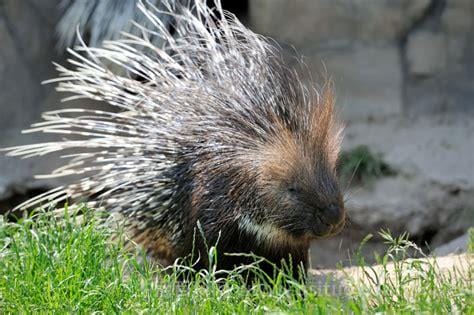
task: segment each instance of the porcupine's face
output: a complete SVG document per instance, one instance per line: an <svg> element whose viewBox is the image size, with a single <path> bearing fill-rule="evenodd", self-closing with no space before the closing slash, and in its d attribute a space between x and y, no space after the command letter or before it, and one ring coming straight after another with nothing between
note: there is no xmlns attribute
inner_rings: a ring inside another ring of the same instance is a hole
<svg viewBox="0 0 474 315"><path fill-rule="evenodd" d="M274 224L294 237L317 238L332 235L340 231L344 225L345 215L343 200L332 166L328 165L324 162L309 168L306 161L295 161L281 178L276 173L274 178L275 182L270 188L275 193L274 197L278 204L275 208L271 209L273 215L275 219Z"/></svg>
<svg viewBox="0 0 474 315"><path fill-rule="evenodd" d="M335 170L341 141L341 128L335 120L333 114L332 94L325 93L321 98L319 106L315 106L309 113L302 113L310 116L308 124L303 128L290 130L282 124L276 140L271 142L266 146L261 171L260 189L267 202L266 215L272 228L280 231L274 235L286 235L295 241L313 239L331 235L337 233L342 229L345 219L345 213L342 193L339 187Z"/></svg>

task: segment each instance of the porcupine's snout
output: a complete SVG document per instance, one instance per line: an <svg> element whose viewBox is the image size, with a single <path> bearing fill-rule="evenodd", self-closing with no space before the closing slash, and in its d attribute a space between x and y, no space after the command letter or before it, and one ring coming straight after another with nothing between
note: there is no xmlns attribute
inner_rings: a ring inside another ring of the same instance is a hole
<svg viewBox="0 0 474 315"><path fill-rule="evenodd" d="M344 226L345 220L346 218L344 205L341 203L332 203L322 208L316 209L314 213L314 224L312 228L312 232L316 237L320 237L332 235L336 234L340 232Z"/></svg>

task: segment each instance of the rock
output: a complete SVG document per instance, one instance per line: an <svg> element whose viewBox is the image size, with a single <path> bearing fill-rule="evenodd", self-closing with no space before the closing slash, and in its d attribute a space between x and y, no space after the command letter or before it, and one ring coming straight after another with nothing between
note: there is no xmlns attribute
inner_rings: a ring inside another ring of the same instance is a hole
<svg viewBox="0 0 474 315"><path fill-rule="evenodd" d="M407 62L407 73L404 84L405 88L405 113L412 116L418 116L429 113L452 112L463 112L474 111L472 100L474 96L474 74L472 70L474 66L474 34L473 30L474 24L474 2L467 0L434 1L436 9L431 11L412 31L407 34L407 43L402 51Z"/></svg>
<svg viewBox="0 0 474 315"><path fill-rule="evenodd" d="M426 117L417 119L408 123L396 119L388 120L382 123L362 124L351 124L346 129L345 147L349 149L362 144L367 145L376 152L382 153L384 161L397 171L398 175L379 179L370 187L356 187L349 195L347 206L351 220L368 232L375 232L381 228L390 228L395 234L406 230L414 237L435 232L433 243L441 243L464 232L468 228L474 225L474 146L474 124L470 117L451 116L453 117Z"/></svg>
<svg viewBox="0 0 474 315"><path fill-rule="evenodd" d="M447 43L444 34L425 31L420 31L412 34L408 37L407 50L406 54L408 63L408 70L410 75L421 76L428 76L437 74L442 71L443 71L446 66L446 52L445 48Z"/></svg>
<svg viewBox="0 0 474 315"><path fill-rule="evenodd" d="M446 2L446 6L442 14L441 19L443 28L449 33L453 34L458 33L467 35L467 32L472 32L472 27L474 24L473 18L472 18L474 7L474 3L470 0L451 0Z"/></svg>
<svg viewBox="0 0 474 315"><path fill-rule="evenodd" d="M434 249L433 253L438 256L444 256L452 254L457 254L464 253L467 251L468 241L468 235L467 233L453 240Z"/></svg>
<svg viewBox="0 0 474 315"><path fill-rule="evenodd" d="M323 42L344 41L365 41L369 42L378 41L393 41L401 37L411 26L414 22L422 16L430 4L430 0L402 0L396 1L388 0L370 1L372 0L351 1L315 0L311 1L305 0L255 0L250 2L250 24L256 31L295 45L299 47L307 45L319 45Z"/></svg>
<svg viewBox="0 0 474 315"><path fill-rule="evenodd" d="M446 92L446 82L441 80L439 76L438 75L430 77L423 77L407 78L405 81L405 94L404 109L403 111L405 115L412 118L421 116L426 114L441 113L446 111L448 96Z"/></svg>
<svg viewBox="0 0 474 315"><path fill-rule="evenodd" d="M446 281L468 281L471 277L474 260L472 255L464 254L460 255L433 258L413 259L409 259L397 264L397 268L393 263L388 263L386 266L378 265L367 267L352 267L337 269L309 270L308 277L308 283L319 289L323 290L333 295L352 295L360 290L371 290L368 292L375 292L381 289L378 287L387 281L396 286L399 278L406 279L406 276L419 274L420 268L427 270L428 266L432 266L437 278ZM417 280L401 284L404 286L404 292L412 292L412 290L420 290ZM401 263L404 268L400 270L405 273L399 276L397 273L400 269Z"/></svg>
<svg viewBox="0 0 474 315"><path fill-rule="evenodd" d="M30 0L20 1L10 0L6 0L3 6L4 14L4 18L7 22L9 26L9 32L15 43L15 48L23 63L31 71L30 76L39 84L44 80L49 79L54 72L52 61L58 61L58 57L54 52L55 40L54 23L51 23L50 19L56 19L58 10L49 10L47 19L38 8L46 8L53 5L57 5L57 0L45 0L39 5L34 5L34 1Z"/></svg>
<svg viewBox="0 0 474 315"><path fill-rule="evenodd" d="M471 1L465 6L459 5L459 0L457 5L455 1L449 1L445 10L442 15L442 23L447 32L453 34L458 33L462 34L471 30L473 25L472 12L473 6Z"/></svg>
<svg viewBox="0 0 474 315"><path fill-rule="evenodd" d="M56 73L52 61L61 61L62 57L55 54L54 46L55 42L54 31L55 10L48 10L57 5L57 0L47 0L43 1L35 0L21 1L5 0L0 3L0 87L0 135L0 148L22 144L44 141L50 139L43 136L21 134L21 130L26 128L31 124L40 120L41 113L46 109L56 108L63 106L54 99L54 105L46 102L53 99L55 94L53 85L42 85L41 81L55 77ZM57 160L54 156L36 160L21 160L17 158L7 157L0 151L0 199L10 198L18 192L22 193L26 190L42 187L49 187L54 181L40 182L32 180L34 174L41 174L53 168Z"/></svg>
<svg viewBox="0 0 474 315"><path fill-rule="evenodd" d="M43 23L47 24L50 27L54 27L58 19L59 10L61 6L60 2L57 0L28 0L29 8L33 11L42 19ZM11 1L13 0L8 0Z"/></svg>
<svg viewBox="0 0 474 315"><path fill-rule="evenodd" d="M388 247L379 236L376 229L368 229L351 220L344 229L342 233L339 235L325 239L320 239L315 241L311 244L310 253L311 268L319 269L324 268L333 268L336 266L343 266L341 267L353 266L359 259L363 257L365 262L369 264L375 263L374 253L384 253ZM374 235L361 246L361 243L369 234Z"/></svg>
<svg viewBox="0 0 474 315"><path fill-rule="evenodd" d="M402 119L393 119L378 123L354 123L346 128L345 148L349 149L364 143L374 150L383 154L384 160L406 177L419 176L430 182L434 182L443 187L457 187L462 190L474 190L474 122L471 115L456 115L428 116L406 121Z"/></svg>
<svg viewBox="0 0 474 315"><path fill-rule="evenodd" d="M2 45L0 63L0 85L2 89L0 93L0 132L17 131L26 127L39 118L42 111L41 104L45 98L53 91L53 85L42 85L41 81L54 77L56 73L52 61L59 61L60 57L54 54L54 25L46 23L30 1L19 1L7 0L0 7L0 41ZM46 5L57 1L47 0L42 5ZM2 138L0 142L0 148L7 139ZM55 16L53 11L49 16Z"/></svg>
<svg viewBox="0 0 474 315"><path fill-rule="evenodd" d="M425 234L440 231L447 237L461 233L474 224L474 216L467 213L472 211L471 205L474 204L473 190L461 191L449 189L421 177L413 175L409 177L401 176L384 178L377 181L373 188L360 188L356 193L352 194L350 199L346 204L351 220L368 230L376 231L382 228L388 229L397 234L407 230L413 238L421 237Z"/></svg>
<svg viewBox="0 0 474 315"><path fill-rule="evenodd" d="M0 49L0 86L2 86L0 93L0 130L2 133L9 129L25 126L28 122L33 121L33 117L39 116L39 109L36 100L40 98L41 92L39 87L40 83L33 79L32 70L21 59L21 54L17 51L16 42L9 30L8 22L4 19L0 18L0 41L2 44L2 49ZM3 136L0 142L7 140Z"/></svg>
<svg viewBox="0 0 474 315"><path fill-rule="evenodd" d="M316 54L309 51L302 51L304 60L313 76L323 73L318 81L323 82L326 78L325 72L335 83L338 105L342 110L342 116L343 120L360 121L374 119L379 119L402 114L402 82L401 63L397 47L392 45L378 45L368 46L344 46L320 51Z"/></svg>
<svg viewBox="0 0 474 315"><path fill-rule="evenodd" d="M436 116L420 118L409 121L397 119L388 119L382 122L363 123L350 123L346 128L344 144L345 151L360 145L367 145L375 152L381 153L384 161L397 171L397 176L384 177L365 187L353 187L346 192L346 206L350 220L343 234L327 240L319 240L312 244L312 260L314 266L332 267L341 259L346 266L350 259L354 260L354 254L363 238L370 233L376 237L381 228L388 229L395 235L406 231L423 246L428 242L431 249L463 234L474 222L474 122L469 115L463 117L456 115L440 117ZM373 251L381 253L383 249L379 239L374 238L364 247L363 256L371 258Z"/></svg>
<svg viewBox="0 0 474 315"><path fill-rule="evenodd" d="M254 0L249 3L251 27L258 32L274 37L278 41L295 45L296 49L310 59L309 66L320 70L321 60L329 64L333 60L343 59L335 74L341 79L343 104L355 104L355 108L364 108L359 112L345 109L346 118L355 120L375 118L385 118L393 114L400 114L416 117L420 115L445 112L474 111L471 100L474 99L474 59L473 55L474 47L474 2L469 0L438 1L422 0L339 1L325 0ZM380 67L385 68L386 77L382 81L399 82L394 84L368 85L373 88L369 94L359 87L364 84L364 80L354 80L357 74L351 72L352 64L346 65L344 55L356 50L371 49L382 46L393 47L398 61L375 59L373 64L367 57L368 71L377 71ZM390 95L385 98L360 97L362 93L369 97L372 93L379 93L381 87ZM324 58L312 58L324 54ZM330 68L326 73L333 75ZM392 80L400 75L401 79ZM382 104L377 107L371 104Z"/></svg>

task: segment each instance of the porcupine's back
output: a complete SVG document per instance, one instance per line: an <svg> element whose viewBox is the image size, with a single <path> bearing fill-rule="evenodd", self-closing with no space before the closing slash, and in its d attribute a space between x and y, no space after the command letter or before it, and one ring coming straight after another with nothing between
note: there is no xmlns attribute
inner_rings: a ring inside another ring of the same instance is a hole
<svg viewBox="0 0 474 315"><path fill-rule="evenodd" d="M173 34L155 15L157 9L151 5L138 4L140 9L153 26L151 30L139 25L143 36L126 35L120 40L107 42L100 48L79 47L71 51L73 70L57 65L60 77L49 82L59 82L58 91L72 92L71 98L88 98L106 102L118 108L118 112L76 109L54 111L43 114L44 121L33 126L31 130L76 137L69 140L10 148L10 155L34 156L62 150L76 149L65 165L53 172L50 176L80 175L80 179L67 186L54 189L20 206L62 202L67 199L86 200L91 208L100 205L124 218L134 240L165 264L190 253L197 221L208 242L219 242L226 250L251 252L272 257L292 253L304 256L310 239L335 232L343 221L342 204L334 173L340 138L340 129L334 120L331 94L326 92L320 95L314 90L305 88L295 72L285 67L276 48L246 28L216 2L215 9L210 9L203 0L196 0L191 8L174 3L170 0L161 0L167 14L174 19ZM305 226L308 208L325 208L312 216L319 227ZM156 36L163 39L164 47L156 47L151 43ZM110 63L126 71L111 71Z"/></svg>

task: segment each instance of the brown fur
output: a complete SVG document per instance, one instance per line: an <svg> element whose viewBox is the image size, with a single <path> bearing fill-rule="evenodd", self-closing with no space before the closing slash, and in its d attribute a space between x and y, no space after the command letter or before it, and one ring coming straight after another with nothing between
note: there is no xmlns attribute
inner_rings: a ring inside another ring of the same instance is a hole
<svg viewBox="0 0 474 315"><path fill-rule="evenodd" d="M260 179L262 186L274 183L288 182L294 180L304 180L304 178L296 178L303 172L310 176L316 172L317 165L327 164L329 170L335 171L341 140L341 135L342 127L338 124L334 109L334 95L330 86L327 86L323 91L320 97L317 98L317 104L311 108L311 114L308 124L308 128L301 133L292 133L281 121L277 121L278 131L274 141L267 143L261 150L259 157L261 161Z"/></svg>
<svg viewBox="0 0 474 315"><path fill-rule="evenodd" d="M133 241L145 249L150 256L155 258L160 265L167 266L172 264L177 257L169 238L164 235L158 231L150 229L145 230L140 232L133 237Z"/></svg>

